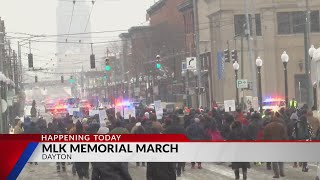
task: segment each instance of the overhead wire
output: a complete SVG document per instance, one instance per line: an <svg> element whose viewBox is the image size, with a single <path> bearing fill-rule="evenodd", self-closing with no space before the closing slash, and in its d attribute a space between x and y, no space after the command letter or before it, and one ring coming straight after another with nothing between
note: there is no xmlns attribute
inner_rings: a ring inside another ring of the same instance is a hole
<svg viewBox="0 0 320 180"><path fill-rule="evenodd" d="M70 33L71 26L72 24L74 11L76 0L73 0L73 5L71 17L68 31L68 35ZM68 38L68 37L67 35L66 41Z"/></svg>
<svg viewBox="0 0 320 180"><path fill-rule="evenodd" d="M92 0L92 5L90 13L88 18L86 24L84 32L86 32L88 25L90 21L91 16L95 3L97 0L96 1Z"/></svg>

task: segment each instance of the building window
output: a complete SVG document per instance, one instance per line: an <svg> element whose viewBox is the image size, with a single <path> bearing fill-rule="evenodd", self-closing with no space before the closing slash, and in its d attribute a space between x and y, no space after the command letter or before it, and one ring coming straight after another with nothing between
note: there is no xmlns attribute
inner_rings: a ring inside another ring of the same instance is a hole
<svg viewBox="0 0 320 180"><path fill-rule="evenodd" d="M310 13L311 23L311 32L320 32L320 22L319 15L319 11L313 11Z"/></svg>
<svg viewBox="0 0 320 180"><path fill-rule="evenodd" d="M278 30L278 34L290 34L291 30L290 29L290 13L284 12L279 12L281 13L277 13Z"/></svg>
<svg viewBox="0 0 320 180"><path fill-rule="evenodd" d="M255 18L256 30L256 35L258 36L262 36L261 21L261 19L260 14L255 14Z"/></svg>
<svg viewBox="0 0 320 180"><path fill-rule="evenodd" d="M291 13L292 17L292 25L293 27L292 26L293 33L303 33L305 28L305 13L303 12L293 12Z"/></svg>
<svg viewBox="0 0 320 180"><path fill-rule="evenodd" d="M235 14L234 19L235 35L238 36L236 35L240 35L244 34L245 30L245 27L246 19L245 15L236 15Z"/></svg>
<svg viewBox="0 0 320 180"><path fill-rule="evenodd" d="M244 15L235 15L234 17L234 21L235 35L241 35L245 33L246 23L246 16ZM255 14L254 20L255 24L256 32L255 32L257 36L262 36L261 21L260 14ZM252 17L253 16L249 15L250 25L250 31L252 35L252 26L253 22Z"/></svg>
<svg viewBox="0 0 320 180"><path fill-rule="evenodd" d="M278 12L277 14L278 34L291 34L304 33L305 25L305 12L301 11L296 11L294 12ZM311 32L320 32L320 28L319 11L311 11L310 15L311 23Z"/></svg>

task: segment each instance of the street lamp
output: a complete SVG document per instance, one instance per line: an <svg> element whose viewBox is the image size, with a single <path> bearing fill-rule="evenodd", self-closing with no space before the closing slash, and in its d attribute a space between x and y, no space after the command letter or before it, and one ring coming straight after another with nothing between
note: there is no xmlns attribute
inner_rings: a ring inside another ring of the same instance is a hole
<svg viewBox="0 0 320 180"><path fill-rule="evenodd" d="M240 67L240 66L236 60L233 65L233 68L235 72L235 82L236 96L236 105L239 105L239 94L237 86L238 75L238 71Z"/></svg>
<svg viewBox="0 0 320 180"><path fill-rule="evenodd" d="M263 62L261 58L259 56L256 60L256 64L258 72L258 87L259 85L258 90L259 90L258 92L258 96L260 109L260 113L262 113L263 109L262 104L262 92L261 77L261 68L263 64Z"/></svg>
<svg viewBox="0 0 320 180"><path fill-rule="evenodd" d="M315 89L317 90L316 94L318 94L319 80L318 69L320 57L320 48L317 49L313 46L315 45L311 45L310 49L309 50L309 55L311 58L311 60L315 62L315 68L314 66L315 73L314 73L315 75L316 83L315 83L317 88ZM314 106L317 110L319 108L317 107L318 105L316 97L314 100Z"/></svg>
<svg viewBox="0 0 320 180"><path fill-rule="evenodd" d="M287 53L286 52L285 50L281 56L281 59L283 63L284 67L284 71L285 83L285 99L286 107L288 107L289 100L288 99L288 83L287 70L287 66L289 59L289 57Z"/></svg>

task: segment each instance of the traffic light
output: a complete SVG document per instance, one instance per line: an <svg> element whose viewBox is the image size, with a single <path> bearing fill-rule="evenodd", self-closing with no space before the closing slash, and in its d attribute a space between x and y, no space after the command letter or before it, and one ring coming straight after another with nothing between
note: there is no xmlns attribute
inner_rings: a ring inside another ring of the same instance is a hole
<svg viewBox="0 0 320 180"><path fill-rule="evenodd" d="M64 83L64 76L61 76L61 83Z"/></svg>
<svg viewBox="0 0 320 180"><path fill-rule="evenodd" d="M156 62L156 67L157 69L161 69L160 59L160 55L157 55L156 58L157 59Z"/></svg>
<svg viewBox="0 0 320 180"><path fill-rule="evenodd" d="M231 53L231 58L233 62L238 61L237 50L233 50Z"/></svg>
<svg viewBox="0 0 320 180"><path fill-rule="evenodd" d="M106 80L107 80L107 75L104 75L103 79Z"/></svg>
<svg viewBox="0 0 320 180"><path fill-rule="evenodd" d="M224 52L224 58L225 62L230 62L230 54L229 49L225 49Z"/></svg>
<svg viewBox="0 0 320 180"><path fill-rule="evenodd" d="M74 81L73 76L70 76L70 82L71 84L75 83L75 79Z"/></svg>
<svg viewBox="0 0 320 180"><path fill-rule="evenodd" d="M35 77L35 83L39 82L38 81L38 77L36 75Z"/></svg>
<svg viewBox="0 0 320 180"><path fill-rule="evenodd" d="M31 54L28 54L28 66L29 68L33 68L33 54L29 53Z"/></svg>
<svg viewBox="0 0 320 180"><path fill-rule="evenodd" d="M92 54L90 56L90 61L91 69L94 69L96 67L95 64L95 56L96 55Z"/></svg>
<svg viewBox="0 0 320 180"><path fill-rule="evenodd" d="M109 61L108 57L105 61L105 69L106 71L110 71L111 69L109 62Z"/></svg>

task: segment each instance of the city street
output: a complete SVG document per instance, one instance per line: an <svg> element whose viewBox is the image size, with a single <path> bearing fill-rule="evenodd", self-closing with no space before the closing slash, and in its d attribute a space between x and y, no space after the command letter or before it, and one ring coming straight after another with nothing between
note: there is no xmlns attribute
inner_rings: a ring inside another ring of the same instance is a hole
<svg viewBox="0 0 320 180"><path fill-rule="evenodd" d="M177 178L180 180L230 180L234 179L234 175L232 170L228 167L228 163L219 164L213 163L203 163L203 169L191 169L190 163L186 163L186 170L181 177ZM56 168L54 163L41 163L38 165L26 165L18 178L20 180L34 180L57 179L74 180L78 179L77 176L73 176L71 172L71 165L67 165L67 172L63 173L57 173ZM293 168L291 163L285 163L285 173L286 177L280 179L289 180L315 180L316 170L315 163L310 164L309 168L309 172L302 172L300 168ZM265 165L257 166L252 164L252 168L248 172L248 180L269 180L273 179L273 172L266 170ZM145 180L146 171L146 167L136 167L134 163L129 163L129 170L133 180Z"/></svg>

